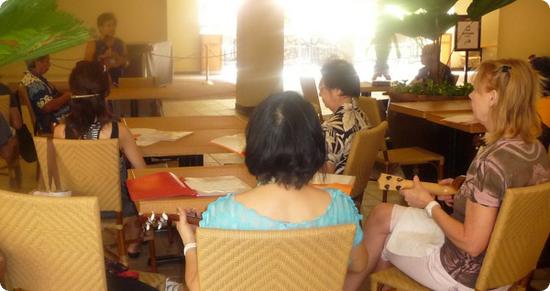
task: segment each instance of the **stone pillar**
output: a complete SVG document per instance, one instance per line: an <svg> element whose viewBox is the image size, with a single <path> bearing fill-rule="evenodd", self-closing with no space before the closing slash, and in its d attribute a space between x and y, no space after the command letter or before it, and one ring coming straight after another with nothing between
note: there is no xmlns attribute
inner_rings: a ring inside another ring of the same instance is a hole
<svg viewBox="0 0 550 291"><path fill-rule="evenodd" d="M284 50L284 16L282 7L277 0L244 0L238 14L237 25L237 64L236 107L237 111L247 114L268 95L283 91L282 77Z"/></svg>

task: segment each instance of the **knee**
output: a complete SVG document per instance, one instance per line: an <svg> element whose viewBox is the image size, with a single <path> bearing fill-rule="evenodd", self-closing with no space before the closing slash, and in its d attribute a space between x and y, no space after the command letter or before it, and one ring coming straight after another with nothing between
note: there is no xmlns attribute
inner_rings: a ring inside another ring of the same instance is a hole
<svg viewBox="0 0 550 291"><path fill-rule="evenodd" d="M370 215L368 221L377 225L389 225L393 208L393 204L383 203L376 205L375 207Z"/></svg>

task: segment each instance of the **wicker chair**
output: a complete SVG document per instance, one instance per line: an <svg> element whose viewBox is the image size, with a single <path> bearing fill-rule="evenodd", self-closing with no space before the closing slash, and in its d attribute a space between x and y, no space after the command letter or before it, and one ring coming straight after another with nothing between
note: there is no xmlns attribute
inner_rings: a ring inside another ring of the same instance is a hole
<svg viewBox="0 0 550 291"><path fill-rule="evenodd" d="M115 230L117 234L117 250L116 254L106 249L107 254L116 255L121 263L127 264L127 257L124 237L122 213L119 164L119 152L118 139L94 140L77 140L53 139L57 166L61 184L61 188L71 190L74 195L97 196L99 204L100 211L113 211L117 214L114 223L103 223L106 229ZM47 137L35 137L34 141L40 166L41 180L47 182L49 176L47 162ZM52 190L49 185L45 185L43 189Z"/></svg>
<svg viewBox="0 0 550 291"><path fill-rule="evenodd" d="M210 229L201 228L197 229L199 285L201 290L305 290L342 290L347 269L355 230L355 226L350 224L319 228L292 230L262 231L249 231Z"/></svg>
<svg viewBox="0 0 550 291"><path fill-rule="evenodd" d="M387 121L379 123L375 128L365 128L354 134L349 155L344 170L343 175L349 175L357 177L351 192L351 197L356 201L361 201L363 193L368 182L376 157L384 142L385 133L387 129Z"/></svg>
<svg viewBox="0 0 550 291"><path fill-rule="evenodd" d="M7 265L5 282L9 290L20 288L24 290L83 290L98 291L107 290L107 282L105 274L105 265L101 234L98 201L97 197L73 197L63 198L36 196L9 192L0 190L0 226L0 248L4 254ZM140 281L156 288L160 291L165 289L166 278L164 275L142 272L138 272Z"/></svg>
<svg viewBox="0 0 550 291"><path fill-rule="evenodd" d="M512 284L526 286L531 273L535 268L541 252L550 231L550 182L528 187L509 189L507 190L496 221L477 282L475 288L477 290L487 290ZM417 283L395 268L391 268L371 275L371 290L375 291L382 284L394 287L398 290L430 290Z"/></svg>
<svg viewBox="0 0 550 291"><path fill-rule="evenodd" d="M428 164L432 165L436 168L438 179L443 179L444 161L444 157L441 155L419 147L409 147L393 149L387 149L384 142L383 149L377 154L376 163L384 165L385 172L389 172L391 165L413 165ZM368 97L359 97L358 102L358 106L367 116L371 125L375 126L381 122L381 118L376 99ZM387 190L383 190L382 202L387 202Z"/></svg>
<svg viewBox="0 0 550 291"><path fill-rule="evenodd" d="M315 82L314 78L306 77L301 77L300 80L302 92L304 97L307 101L311 103L315 110L318 115L320 122L323 122L323 118L320 104L319 100L319 96Z"/></svg>
<svg viewBox="0 0 550 291"><path fill-rule="evenodd" d="M10 187L17 189L19 189L21 185L21 172L19 158L12 163L13 164L9 164L4 160L0 160L0 170L7 170L4 172L0 172L0 175L8 176L9 180ZM10 120L10 108L9 104L10 100L10 95L0 95L0 114L2 114L5 120L8 124Z"/></svg>
<svg viewBox="0 0 550 291"><path fill-rule="evenodd" d="M0 191L0 237L0 248L5 254L8 268L6 274L9 290L15 287L27 290L106 290L106 282L97 198L93 197L56 198L36 196Z"/></svg>

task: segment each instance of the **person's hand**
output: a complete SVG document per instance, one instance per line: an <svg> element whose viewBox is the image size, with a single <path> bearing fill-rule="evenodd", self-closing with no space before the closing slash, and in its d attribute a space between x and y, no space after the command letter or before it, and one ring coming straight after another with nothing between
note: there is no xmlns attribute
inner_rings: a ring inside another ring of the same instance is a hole
<svg viewBox="0 0 550 291"><path fill-rule="evenodd" d="M181 238L184 245L189 243L196 242L194 227L188 223L187 218L188 213L192 213L194 211L190 210L186 210L184 211L179 208L177 208L177 212L179 216L179 220L176 226Z"/></svg>
<svg viewBox="0 0 550 291"><path fill-rule="evenodd" d="M453 207L454 203L454 196L452 195L441 195L436 197L437 200L445 202L446 205L450 207ZM453 186L454 179L452 178L448 178L439 181L438 184L448 186Z"/></svg>
<svg viewBox="0 0 550 291"><path fill-rule="evenodd" d="M413 179L414 187L410 189L406 189L399 191L404 197L405 201L407 202L409 206L417 208L425 208L428 203L434 200L434 196L431 195L421 184L419 178L415 175Z"/></svg>

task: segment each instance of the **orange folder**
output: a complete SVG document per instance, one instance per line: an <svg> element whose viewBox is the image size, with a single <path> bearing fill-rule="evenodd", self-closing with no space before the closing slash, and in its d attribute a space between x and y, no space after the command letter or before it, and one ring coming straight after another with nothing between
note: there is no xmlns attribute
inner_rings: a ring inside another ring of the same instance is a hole
<svg viewBox="0 0 550 291"><path fill-rule="evenodd" d="M183 196L187 196L196 197L197 192L188 186L174 174L170 172L160 172L136 178L131 180L127 180L126 182L130 196L133 201L149 200L172 197Z"/></svg>

